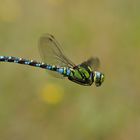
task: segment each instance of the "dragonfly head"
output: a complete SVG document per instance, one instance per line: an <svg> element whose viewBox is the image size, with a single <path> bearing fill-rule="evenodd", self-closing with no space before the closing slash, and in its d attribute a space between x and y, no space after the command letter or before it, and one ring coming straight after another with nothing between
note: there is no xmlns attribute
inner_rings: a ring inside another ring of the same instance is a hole
<svg viewBox="0 0 140 140"><path fill-rule="evenodd" d="M96 71L94 73L94 78L93 76L95 84L98 88L99 85L100 87L102 83L103 83L105 75L104 77L104 74Z"/></svg>

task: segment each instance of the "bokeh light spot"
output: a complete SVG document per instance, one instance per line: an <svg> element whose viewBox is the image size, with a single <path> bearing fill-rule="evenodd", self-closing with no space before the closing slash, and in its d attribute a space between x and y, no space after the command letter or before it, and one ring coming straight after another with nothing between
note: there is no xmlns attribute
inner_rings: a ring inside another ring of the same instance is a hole
<svg viewBox="0 0 140 140"><path fill-rule="evenodd" d="M40 94L42 101L43 101L49 104L56 104L62 101L64 93L64 92L63 88L56 84L50 84L52 83L45 85L42 89L40 93Z"/></svg>

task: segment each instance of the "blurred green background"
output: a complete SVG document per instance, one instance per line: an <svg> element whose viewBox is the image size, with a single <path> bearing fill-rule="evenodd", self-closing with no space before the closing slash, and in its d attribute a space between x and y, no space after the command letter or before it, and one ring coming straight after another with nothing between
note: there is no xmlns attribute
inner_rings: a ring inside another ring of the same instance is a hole
<svg viewBox="0 0 140 140"><path fill-rule="evenodd" d="M113 140L140 140L140 80L140 67L139 63L140 57L140 0L104 0L100 1L96 0L79 0L75 1L61 0L31 0L27 1L23 0L0 0L0 55L4 55L17 56L29 59L41 60L38 51L37 45L39 37L44 33L52 33L60 43L66 55L73 61L78 64L92 56L99 56L101 63L101 72L105 73L105 81L99 89L94 86L88 87L84 87L73 83L67 80L63 80L51 77L48 73L41 69L25 66L7 63L0 63L0 140Z"/></svg>

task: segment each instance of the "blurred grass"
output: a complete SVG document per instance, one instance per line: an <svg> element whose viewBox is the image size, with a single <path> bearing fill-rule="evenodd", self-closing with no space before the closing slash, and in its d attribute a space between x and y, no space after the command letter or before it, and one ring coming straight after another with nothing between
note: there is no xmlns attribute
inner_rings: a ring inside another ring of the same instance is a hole
<svg viewBox="0 0 140 140"><path fill-rule="evenodd" d="M77 64L91 56L98 56L101 61L101 71L105 74L106 78L104 84L99 89L94 86L88 87L84 87L75 84L67 80L56 79L51 77L42 70L38 69L14 64L0 63L0 76L1 80L0 85L0 139L5 140L29 140L52 140L56 139L65 140L110 140L139 140L140 138L140 107L139 97L140 99L139 76L140 66L138 62L140 58L139 54L140 50L140 42L139 38L140 34L140 17L139 0L129 1L131 0L105 1L93 1L89 0L85 1L81 1L47 0L49 1L42 0L38 1L6 0L4 1L0 0L0 55L10 55L33 59L40 60L37 45L39 37L44 33L52 33L60 43L67 56L68 56Z"/></svg>

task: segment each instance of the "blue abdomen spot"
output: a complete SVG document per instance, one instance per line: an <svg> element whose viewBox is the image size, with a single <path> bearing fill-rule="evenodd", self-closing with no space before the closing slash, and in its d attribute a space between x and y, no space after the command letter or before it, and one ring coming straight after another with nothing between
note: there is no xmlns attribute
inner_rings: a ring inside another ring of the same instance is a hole
<svg viewBox="0 0 140 140"><path fill-rule="evenodd" d="M49 69L53 68L49 65L47 67L47 69L51 70Z"/></svg>
<svg viewBox="0 0 140 140"><path fill-rule="evenodd" d="M5 57L4 56L0 56L0 59L4 59Z"/></svg>
<svg viewBox="0 0 140 140"><path fill-rule="evenodd" d="M67 76L69 76L71 72L70 69L67 69L67 73L66 71Z"/></svg>
<svg viewBox="0 0 140 140"><path fill-rule="evenodd" d="M36 67L40 67L41 65L42 64L38 63L37 62Z"/></svg>
<svg viewBox="0 0 140 140"><path fill-rule="evenodd" d="M15 58L14 63L18 63L19 62L19 58Z"/></svg>
<svg viewBox="0 0 140 140"><path fill-rule="evenodd" d="M64 71L64 69L63 68L59 68L57 71L62 74Z"/></svg>
<svg viewBox="0 0 140 140"><path fill-rule="evenodd" d="M25 64L28 65L31 63L29 61L25 61Z"/></svg>

